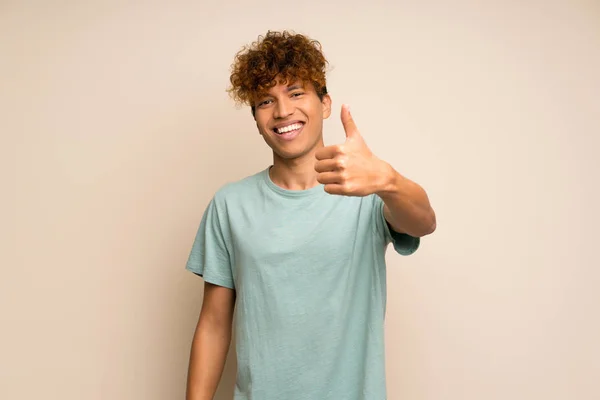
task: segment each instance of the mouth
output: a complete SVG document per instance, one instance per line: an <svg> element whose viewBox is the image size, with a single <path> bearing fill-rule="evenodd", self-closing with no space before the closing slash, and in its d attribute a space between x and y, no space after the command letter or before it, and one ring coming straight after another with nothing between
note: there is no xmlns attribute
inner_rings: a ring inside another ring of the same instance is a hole
<svg viewBox="0 0 600 400"><path fill-rule="evenodd" d="M294 122L294 123L281 127L277 128L273 128L273 132L280 138L284 140L291 140L298 136L302 130L305 122Z"/></svg>

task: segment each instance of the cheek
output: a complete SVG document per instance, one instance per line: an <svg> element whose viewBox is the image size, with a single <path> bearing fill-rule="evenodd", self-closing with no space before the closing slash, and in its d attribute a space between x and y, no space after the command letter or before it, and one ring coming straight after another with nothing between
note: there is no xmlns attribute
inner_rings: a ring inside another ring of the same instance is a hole
<svg viewBox="0 0 600 400"><path fill-rule="evenodd" d="M259 129L260 134L264 136L270 136L274 134L275 133L271 130L263 126L263 127Z"/></svg>
<svg viewBox="0 0 600 400"><path fill-rule="evenodd" d="M308 111L310 116L314 119L319 119L323 118L324 109L319 102L318 104L312 105Z"/></svg>
<svg viewBox="0 0 600 400"><path fill-rule="evenodd" d="M263 122L259 120L256 121L256 126L259 133L259 134L264 135L268 133L269 133L269 129L267 127L266 123Z"/></svg>

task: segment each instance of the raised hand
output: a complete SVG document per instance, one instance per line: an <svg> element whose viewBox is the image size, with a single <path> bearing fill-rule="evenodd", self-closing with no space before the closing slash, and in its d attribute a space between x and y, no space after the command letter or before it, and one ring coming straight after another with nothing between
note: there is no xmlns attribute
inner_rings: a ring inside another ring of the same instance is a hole
<svg viewBox="0 0 600 400"><path fill-rule="evenodd" d="M325 191L332 194L351 196L366 196L380 191L385 183L389 173L389 165L373 155L359 131L350 113L348 106L342 105L341 118L346 135L346 141L342 144L329 146L319 149L316 153L316 160L315 169L318 173L317 180L324 185Z"/></svg>

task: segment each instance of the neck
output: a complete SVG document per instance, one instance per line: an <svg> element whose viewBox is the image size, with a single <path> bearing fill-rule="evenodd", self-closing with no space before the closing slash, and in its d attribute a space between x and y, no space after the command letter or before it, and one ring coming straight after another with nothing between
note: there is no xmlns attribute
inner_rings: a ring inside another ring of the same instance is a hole
<svg viewBox="0 0 600 400"><path fill-rule="evenodd" d="M314 169L316 161L315 153L317 149L323 147L322 141L310 151L302 156L294 159L284 159L274 154L274 159L273 166L270 170L270 176L272 181L277 185L288 190L306 190L319 185L317 178L317 173Z"/></svg>

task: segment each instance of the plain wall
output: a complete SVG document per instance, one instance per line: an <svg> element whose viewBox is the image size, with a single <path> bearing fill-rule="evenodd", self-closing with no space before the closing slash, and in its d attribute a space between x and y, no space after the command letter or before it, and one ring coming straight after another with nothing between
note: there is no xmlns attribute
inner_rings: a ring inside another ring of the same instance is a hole
<svg viewBox="0 0 600 400"><path fill-rule="evenodd" d="M183 398L190 345L202 300L202 280L183 269L204 208L219 186L254 173L270 164L271 152L257 132L248 108L237 108L225 91L234 54L268 30L290 29L319 39L330 62L329 85L335 112L325 124L326 145L344 141L339 112L342 103L350 104L358 126L374 153L427 190L438 217L438 228L412 257L402 257L388 251L387 368L389 400L598 399L600 368L600 261L598 245L600 162L594 157L600 148L600 4L596 1L408 1L270 2L156 1L142 3L82 1L0 1L0 118L2 173L0 399L162 400ZM232 350L217 399L230 399L236 371Z"/></svg>

